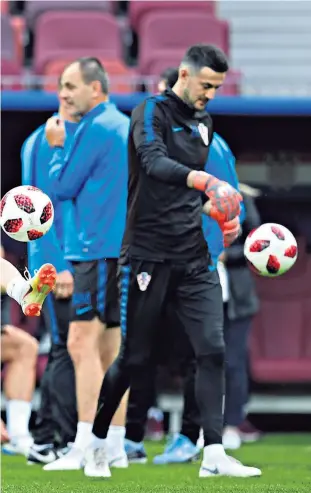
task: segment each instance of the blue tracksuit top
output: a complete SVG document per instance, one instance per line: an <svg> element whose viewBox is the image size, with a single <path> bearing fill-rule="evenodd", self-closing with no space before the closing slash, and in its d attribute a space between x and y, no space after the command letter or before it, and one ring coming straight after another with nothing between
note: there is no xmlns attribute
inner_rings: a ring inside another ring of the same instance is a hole
<svg viewBox="0 0 311 493"><path fill-rule="evenodd" d="M215 132L214 132L207 162L205 168L206 171L217 178L227 182L235 188L238 189L238 179L235 167L235 158L228 145L223 138ZM216 221L204 214L203 215L203 230L209 249L213 263L213 267L211 270L216 268L219 255L223 252L224 248L222 232ZM242 223L245 217L245 210L242 202L240 217Z"/></svg>
<svg viewBox="0 0 311 493"><path fill-rule="evenodd" d="M38 240L28 243L28 268L32 272L43 264L48 262L53 264L58 272L70 269L70 264L64 259L63 244L63 235L64 225L63 220L64 212L68 204L57 200L49 178L49 163L52 157L54 151L49 146L45 136L45 125L42 125L30 135L24 143L21 151L22 173L22 184L36 186L45 192L51 198L54 208L54 222L49 232L43 237ZM78 124L65 121L66 133L66 139L65 146L67 150L69 146Z"/></svg>
<svg viewBox="0 0 311 493"><path fill-rule="evenodd" d="M127 145L129 126L129 118L118 110L114 104L108 102L99 104L83 117L77 129L68 152L61 148L55 148L50 163L50 175L51 185L55 192L58 199L62 201L70 201L70 207L66 208L64 220L65 227L64 234L64 250L66 259L72 261L89 261L104 258L119 258L126 217L128 170Z"/></svg>

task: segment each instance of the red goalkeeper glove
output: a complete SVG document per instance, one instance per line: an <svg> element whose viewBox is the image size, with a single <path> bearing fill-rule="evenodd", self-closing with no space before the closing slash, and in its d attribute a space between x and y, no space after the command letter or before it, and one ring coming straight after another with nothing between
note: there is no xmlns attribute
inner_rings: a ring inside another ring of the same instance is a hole
<svg viewBox="0 0 311 493"><path fill-rule="evenodd" d="M240 227L240 222L239 215L232 220L228 222L220 222L218 223L223 233L224 241L224 245L225 247L229 247L238 237L240 233L241 228Z"/></svg>
<svg viewBox="0 0 311 493"><path fill-rule="evenodd" d="M240 193L225 181L222 181L207 173L203 172L197 172L193 179L192 184L194 188L203 192L209 197L211 206L210 212L210 216L218 222L224 223L232 220L240 215L240 202L242 201L242 197Z"/></svg>

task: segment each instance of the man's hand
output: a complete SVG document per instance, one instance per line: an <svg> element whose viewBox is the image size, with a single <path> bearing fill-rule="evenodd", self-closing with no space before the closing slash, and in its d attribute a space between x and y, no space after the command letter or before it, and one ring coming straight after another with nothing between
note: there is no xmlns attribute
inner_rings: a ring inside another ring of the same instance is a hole
<svg viewBox="0 0 311 493"><path fill-rule="evenodd" d="M230 221L240 214L240 202L242 201L242 197L239 192L226 182L222 181L207 173L202 171L191 171L187 178L187 184L190 188L194 188L203 192L209 197L211 206L209 215L218 222L223 222L222 223Z"/></svg>
<svg viewBox="0 0 311 493"><path fill-rule="evenodd" d="M228 222L222 223L218 223L223 233L224 241L224 247L228 247L237 239L241 231L240 220L238 216L232 220Z"/></svg>
<svg viewBox="0 0 311 493"><path fill-rule="evenodd" d="M227 247L229 246L236 240L240 233L241 229L239 215L232 220L228 222L218 221L217 222L223 233L224 241L224 246ZM211 201L209 201L204 204L203 209L203 213L204 213L212 218L211 212L212 208Z"/></svg>
<svg viewBox="0 0 311 493"><path fill-rule="evenodd" d="M66 134L64 121L58 117L55 116L48 119L45 128L45 134L50 147L64 147L64 145Z"/></svg>
<svg viewBox="0 0 311 493"><path fill-rule="evenodd" d="M54 294L57 299L64 299L68 298L72 295L73 291L74 283L73 277L69 270L68 272L68 270L57 273L56 282L54 290Z"/></svg>

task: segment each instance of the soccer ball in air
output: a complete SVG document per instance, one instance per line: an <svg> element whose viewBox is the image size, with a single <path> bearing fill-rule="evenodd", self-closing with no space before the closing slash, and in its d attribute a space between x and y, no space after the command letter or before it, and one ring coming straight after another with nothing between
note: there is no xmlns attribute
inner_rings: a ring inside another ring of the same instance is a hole
<svg viewBox="0 0 311 493"><path fill-rule="evenodd" d="M54 215L54 211L52 203L49 197L38 188L31 186L20 186L8 191L1 200L0 207L0 216L1 226L4 232L13 239L23 242L27 242L38 239L47 233L53 224Z"/></svg>
<svg viewBox="0 0 311 493"><path fill-rule="evenodd" d="M251 232L246 239L244 246L244 254L249 263L251 269L259 275L269 277L275 277L286 273L294 264L298 255L297 243L295 238L291 232L285 227L281 225L272 223L266 223Z"/></svg>

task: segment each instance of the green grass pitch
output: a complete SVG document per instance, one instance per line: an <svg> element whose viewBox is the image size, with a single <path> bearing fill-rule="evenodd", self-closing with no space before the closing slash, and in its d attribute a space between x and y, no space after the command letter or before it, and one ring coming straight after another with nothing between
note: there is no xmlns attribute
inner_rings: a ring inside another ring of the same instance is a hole
<svg viewBox="0 0 311 493"><path fill-rule="evenodd" d="M27 466L23 457L16 457L2 456L2 493L137 493L178 493L280 493L311 493L311 434L268 435L257 444L244 445L242 449L233 454L238 459L245 463L262 468L263 474L262 478L244 479L224 478L198 479L199 463L193 464L162 466L154 466L150 462L146 465L133 465L127 470L112 470L113 477L108 480L92 480L85 478L82 471L74 472L44 472L40 466ZM146 443L149 459L163 450L163 444Z"/></svg>

